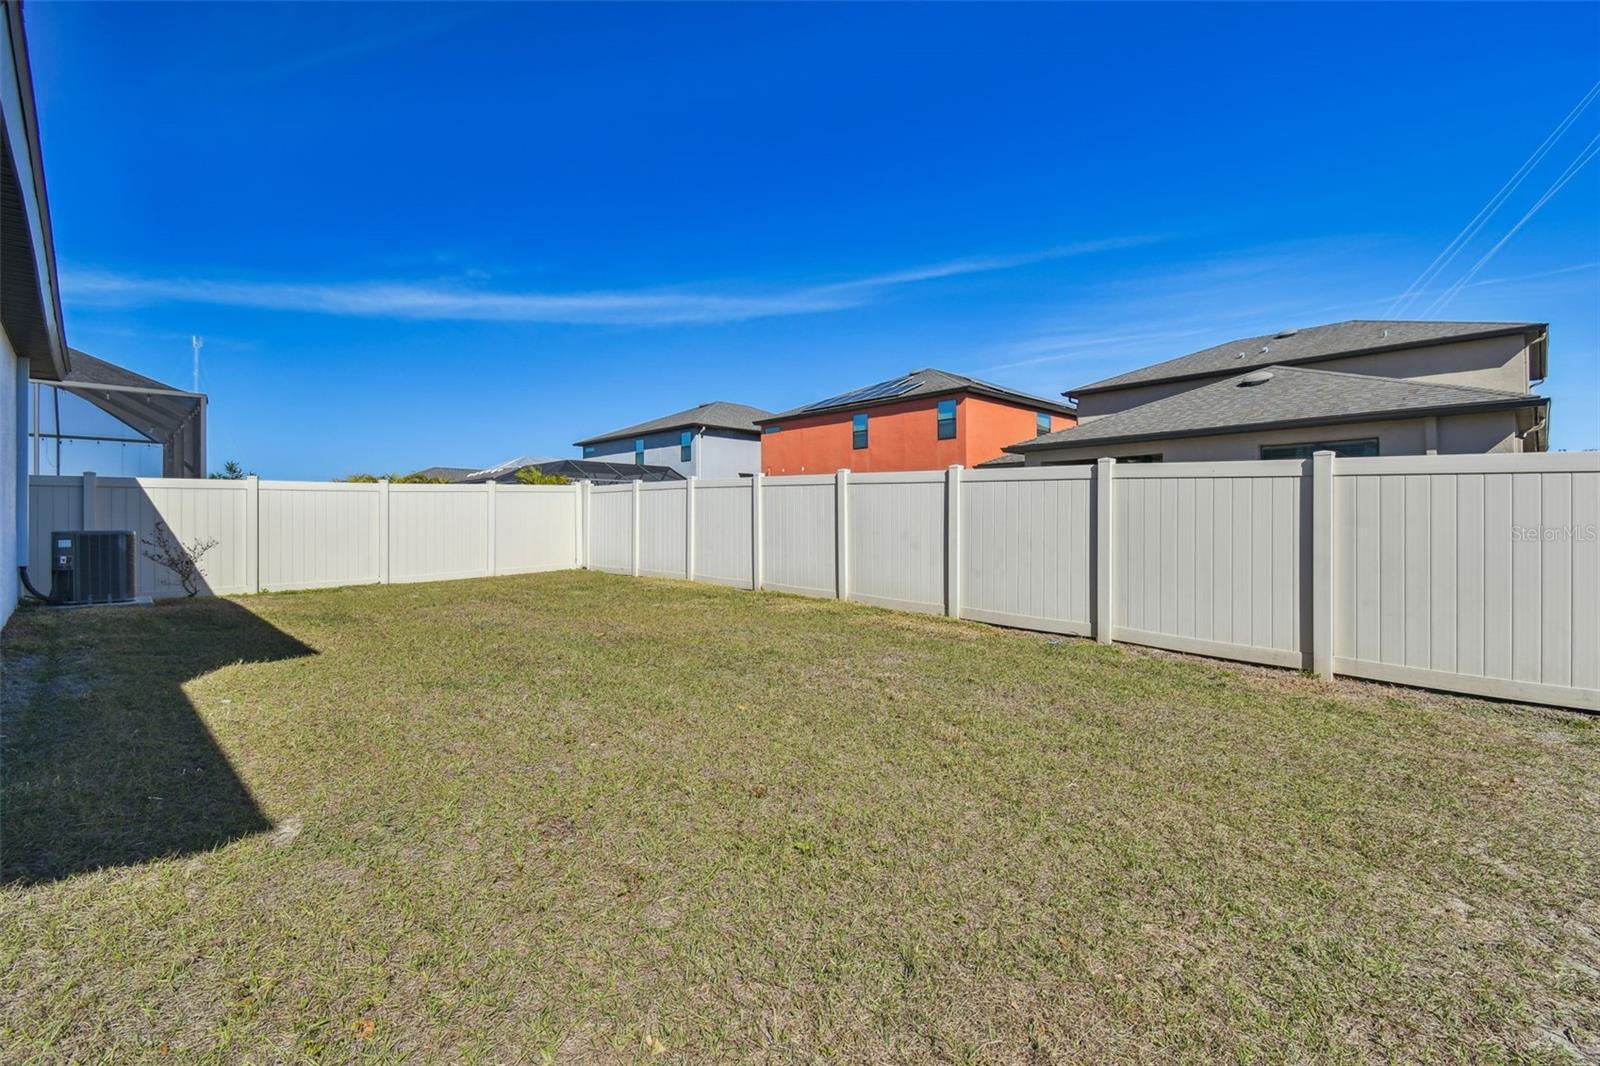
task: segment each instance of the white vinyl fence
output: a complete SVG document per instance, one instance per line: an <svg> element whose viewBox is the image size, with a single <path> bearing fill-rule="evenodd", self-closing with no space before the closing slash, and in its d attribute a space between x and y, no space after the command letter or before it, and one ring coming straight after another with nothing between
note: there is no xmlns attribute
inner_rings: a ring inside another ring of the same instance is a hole
<svg viewBox="0 0 1600 1066"><path fill-rule="evenodd" d="M53 529L131 529L148 539L160 519L183 541L216 540L204 560L207 591L222 593L459 578L581 567L821 596L1253 662L1600 711L1600 452L1542 454L1297 460L1088 466L741 478L611 486L400 485L35 476L30 491L30 572L36 583L48 580L48 536ZM155 597L180 593L170 573L141 557L138 589Z"/></svg>
<svg viewBox="0 0 1600 1066"><path fill-rule="evenodd" d="M578 486L352 484L284 481L117 478L33 476L29 481L29 577L43 590L49 579L49 534L56 530L125 529L151 540L159 520L182 542L216 541L202 558L205 590L218 594L451 579L572 568L578 565ZM183 594L173 574L146 557L141 544L137 588L140 594L161 597Z"/></svg>
<svg viewBox="0 0 1600 1066"><path fill-rule="evenodd" d="M732 479L583 488L584 565L613 572L674 577L828 597L1280 666L1600 711L1600 454L1588 453L1341 459L1323 452L1311 460L1075 466Z"/></svg>

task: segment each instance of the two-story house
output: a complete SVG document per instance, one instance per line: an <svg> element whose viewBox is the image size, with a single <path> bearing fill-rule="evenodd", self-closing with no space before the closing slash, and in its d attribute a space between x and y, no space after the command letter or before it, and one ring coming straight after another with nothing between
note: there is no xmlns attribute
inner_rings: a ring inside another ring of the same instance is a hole
<svg viewBox="0 0 1600 1066"><path fill-rule="evenodd" d="M1549 445L1549 400L1530 392L1546 375L1548 327L1542 323L1350 321L1237 340L1070 390L1080 420L1074 428L1014 441L1004 450L1028 465L1083 463L1108 455L1124 461L1193 461L1302 458L1324 448L1348 456L1544 451Z"/></svg>
<svg viewBox="0 0 1600 1066"><path fill-rule="evenodd" d="M826 473L841 469L860 471L932 470L955 465L973 466L999 456L1003 448L1025 434L1049 434L1074 424L1072 408L1059 401L1039 398L965 376L934 369L924 369L758 420L762 428L760 465L767 475Z"/></svg>
<svg viewBox="0 0 1600 1066"><path fill-rule="evenodd" d="M686 477L721 478L752 475L760 471L761 432L757 422L772 413L752 406L716 401L574 442L584 460L671 468Z"/></svg>

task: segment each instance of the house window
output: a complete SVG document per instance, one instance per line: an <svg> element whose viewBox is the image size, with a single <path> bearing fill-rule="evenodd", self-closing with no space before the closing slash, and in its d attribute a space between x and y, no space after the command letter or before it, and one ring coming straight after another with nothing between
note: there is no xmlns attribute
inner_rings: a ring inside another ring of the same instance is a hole
<svg viewBox="0 0 1600 1066"><path fill-rule="evenodd" d="M692 431L685 430L680 433L680 461L685 462L690 462L693 458L693 436Z"/></svg>
<svg viewBox="0 0 1600 1066"><path fill-rule="evenodd" d="M1114 457L1118 465L1136 463L1159 463L1163 461L1163 453L1149 453L1144 454ZM1064 460L1043 460L1041 466L1083 466L1096 464L1097 458L1087 458Z"/></svg>
<svg viewBox="0 0 1600 1066"><path fill-rule="evenodd" d="M940 400L937 407L937 439L943 440L955 438L957 434L956 427L956 400L952 399Z"/></svg>
<svg viewBox="0 0 1600 1066"><path fill-rule="evenodd" d="M1316 442L1280 445L1263 445L1260 449L1260 457L1265 460L1274 459L1310 459L1314 452L1325 450L1334 452L1338 457L1360 457L1377 456L1379 452L1378 440L1374 438L1352 440Z"/></svg>
<svg viewBox="0 0 1600 1066"><path fill-rule="evenodd" d="M1046 412L1038 412L1036 415L1036 436L1041 436L1052 432L1052 416Z"/></svg>
<svg viewBox="0 0 1600 1066"><path fill-rule="evenodd" d="M868 415L864 413L856 413L852 419L852 446L855 451L868 448Z"/></svg>
<svg viewBox="0 0 1600 1066"><path fill-rule="evenodd" d="M763 427L763 434L773 434L778 432L781 430L781 426L776 424L770 424Z"/></svg>
<svg viewBox="0 0 1600 1066"><path fill-rule="evenodd" d="M588 444L583 446L582 452L583 459L592 458L595 454L596 450L595 445Z"/></svg>
<svg viewBox="0 0 1600 1066"><path fill-rule="evenodd" d="M645 457L645 442L643 438L637 438L634 443L634 456L636 465L644 465Z"/></svg>

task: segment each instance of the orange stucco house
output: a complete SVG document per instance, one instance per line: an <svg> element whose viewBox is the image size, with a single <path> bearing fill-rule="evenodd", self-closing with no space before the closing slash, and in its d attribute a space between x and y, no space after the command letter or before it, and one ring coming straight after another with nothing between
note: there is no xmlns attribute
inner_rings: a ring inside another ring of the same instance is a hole
<svg viewBox="0 0 1600 1066"><path fill-rule="evenodd" d="M934 470L958 464L969 467L1001 456L1005 447L1035 436L1076 425L1073 409L1063 403L1021 393L961 375L933 369L923 369L760 420L762 473L770 476L827 473L840 469L868 471Z"/></svg>

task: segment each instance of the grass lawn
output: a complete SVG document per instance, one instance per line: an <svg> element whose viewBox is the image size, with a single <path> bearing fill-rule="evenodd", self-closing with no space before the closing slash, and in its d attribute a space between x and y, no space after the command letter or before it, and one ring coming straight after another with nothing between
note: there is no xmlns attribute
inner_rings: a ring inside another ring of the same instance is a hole
<svg viewBox="0 0 1600 1066"><path fill-rule="evenodd" d="M175 1057L264 1062L322 1058L436 1061L1569 1061L1600 1054L1600 720L1257 670L821 601L577 572L65 612L21 611L5 631L0 874L0 1059Z"/></svg>

